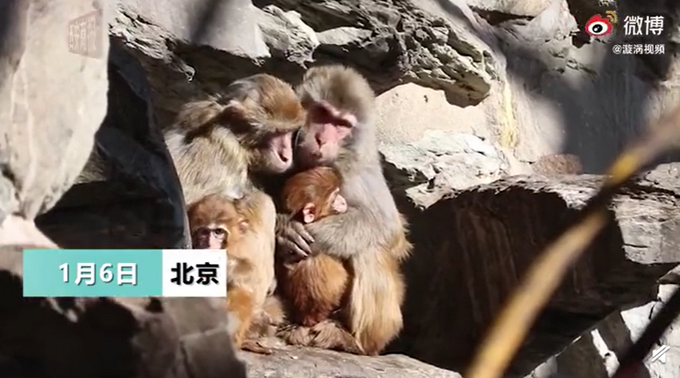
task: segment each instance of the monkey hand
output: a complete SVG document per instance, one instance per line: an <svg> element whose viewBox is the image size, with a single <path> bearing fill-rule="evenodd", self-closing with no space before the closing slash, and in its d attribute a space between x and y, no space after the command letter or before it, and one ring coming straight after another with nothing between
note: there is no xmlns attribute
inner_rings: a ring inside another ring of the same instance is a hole
<svg viewBox="0 0 680 378"><path fill-rule="evenodd" d="M313 237L309 234L302 223L292 220L279 218L277 221L277 233L276 237L277 247L277 252L282 259L286 262L294 262L302 260L313 254L310 244L314 241Z"/></svg>

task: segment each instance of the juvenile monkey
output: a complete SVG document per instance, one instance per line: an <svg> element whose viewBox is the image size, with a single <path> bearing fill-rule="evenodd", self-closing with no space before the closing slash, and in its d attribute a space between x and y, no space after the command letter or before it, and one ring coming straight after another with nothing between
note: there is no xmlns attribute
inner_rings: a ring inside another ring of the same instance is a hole
<svg viewBox="0 0 680 378"><path fill-rule="evenodd" d="M401 307L405 291L405 282L400 269L400 263L411 254L412 246L406 238L407 223L397 208L383 175L376 140L376 131L373 120L375 104L375 95L365 78L351 68L335 65L309 69L297 91L308 114L305 124L298 133L296 151L296 167L330 166L338 170L343 179L340 191L349 206L345 213L327 217L300 227L300 222L280 218L277 223L277 238L281 258L287 258L292 254L302 258L319 253L323 253L348 261L353 275L346 307L347 316L342 322L324 321L312 327L295 327L283 330L280 335L290 343L352 351L353 344L347 340L355 340L364 354L373 355L380 353L398 334L403 326Z"/></svg>
<svg viewBox="0 0 680 378"><path fill-rule="evenodd" d="M279 290L288 304L294 321L305 326L312 326L331 317L333 311L339 309L348 284L349 274L342 261L330 255L318 254L297 262L278 262L276 266ZM335 214L347 212L347 203L339 193L341 182L340 176L331 167L318 167L296 174L287 180L283 189L281 201L285 212L304 224L309 224Z"/></svg>
<svg viewBox="0 0 680 378"><path fill-rule="evenodd" d="M275 323L281 320L267 318L266 310L273 312L270 306L276 305L267 301L267 294L274 277L274 250L268 245L271 239L259 238L256 234L274 232L274 217L260 218L256 212L265 207L271 207L266 213L270 214L273 209L273 202L266 194L258 191L246 195L243 199L237 200L218 194L206 196L188 208L188 215L193 245L197 249L226 249L227 257L227 302L226 307L229 314L229 325L234 343L238 348L264 354L270 354L271 350L260 345L257 341L262 329L270 323Z"/></svg>

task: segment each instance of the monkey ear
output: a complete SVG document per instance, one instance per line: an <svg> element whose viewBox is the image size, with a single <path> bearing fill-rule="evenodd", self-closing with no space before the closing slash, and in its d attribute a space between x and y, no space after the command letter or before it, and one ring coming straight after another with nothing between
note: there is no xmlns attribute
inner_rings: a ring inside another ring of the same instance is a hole
<svg viewBox="0 0 680 378"><path fill-rule="evenodd" d="M247 112L246 108L244 106L241 102L234 100L230 100L224 107L221 114L222 118L229 121L240 120L244 120L244 117Z"/></svg>
<svg viewBox="0 0 680 378"><path fill-rule="evenodd" d="M302 216L304 224L311 223L315 220L315 213L314 215L315 205L312 203L306 203L302 210Z"/></svg>
<svg viewBox="0 0 680 378"><path fill-rule="evenodd" d="M239 222L239 227L241 232L244 233L249 229L250 225L248 220L246 219L241 219Z"/></svg>
<svg viewBox="0 0 680 378"><path fill-rule="evenodd" d="M248 110L246 104L235 100L230 100L223 110L220 116L222 120L230 125L230 130L238 134L248 132L252 127L248 115Z"/></svg>

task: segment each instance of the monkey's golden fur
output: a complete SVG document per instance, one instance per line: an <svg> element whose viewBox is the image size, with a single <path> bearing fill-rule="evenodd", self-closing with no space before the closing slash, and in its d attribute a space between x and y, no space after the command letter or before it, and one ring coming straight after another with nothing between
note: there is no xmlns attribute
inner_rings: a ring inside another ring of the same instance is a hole
<svg viewBox="0 0 680 378"><path fill-rule="evenodd" d="M345 141L338 155L329 164L338 170L343 178L341 192L349 206L347 212L308 224L306 228L314 238L313 249L348 261L353 276L345 310L345 317L340 321L324 321L312 327L300 327L288 326L278 333L289 343L345 350L355 352L357 348L364 354L373 355L380 353L398 334L403 326L401 307L405 292L405 282L400 269L400 263L410 255L413 246L407 239L407 223L397 209L382 172L376 139L376 132L372 117L375 106L375 96L367 81L353 69L341 66L314 67L308 71L297 91L304 106L308 107L316 101L325 101L340 110L352 113L359 120ZM299 134L298 148L304 148L305 141L311 137L305 134L309 125L309 119Z"/></svg>
<svg viewBox="0 0 680 378"><path fill-rule="evenodd" d="M267 301L267 293L274 278L274 243L275 211L273 202L269 196L259 191L253 191L240 200L235 200L219 195L210 195L190 206L188 211L190 226L192 233L199 227L214 225L224 226L228 231L225 248L228 257L227 276L227 301L226 306L230 319L233 341L238 348L266 354L271 353L269 349L259 345L256 340L270 322L281 322L282 318L276 318L277 314L276 301ZM245 218L248 228L241 230L240 223Z"/></svg>
<svg viewBox="0 0 680 378"><path fill-rule="evenodd" d="M276 275L279 282L280 292L284 297L289 306L293 321L304 326L312 326L324 320L330 319L333 312L339 309L348 287L350 276L342 261L332 256L321 253L298 262L290 264L277 261L276 266ZM293 215L300 213L306 204L310 203L314 204L314 222L334 214L331 197L336 189L340 188L341 180L339 176L331 167L319 167L296 174L287 180L282 191L281 201L286 212Z"/></svg>
<svg viewBox="0 0 680 378"><path fill-rule="evenodd" d="M305 112L291 86L279 79L264 73L234 81L222 95L188 103L180 110L173 125L165 131L165 140L182 185L186 203L190 205L209 194L222 193L233 193L238 196L249 190L252 185L251 173L257 171L280 173L279 168L273 168L267 147L261 143L269 135L279 133L292 133L304 122Z"/></svg>
<svg viewBox="0 0 680 378"><path fill-rule="evenodd" d="M174 123L164 131L165 141L175 166L188 208L208 195L225 195L231 198L246 197L236 205L250 223L251 231L246 233L233 252L229 247L228 254L233 261L238 261L237 269L229 275L232 280L228 297L228 305L231 316L230 328L236 329L236 340L243 340L241 347L259 348L244 335L263 323L278 319L275 309L278 304L274 299L266 299L268 289L274 287L275 209L272 199L257 189L260 183L254 182L254 174L277 175L289 169L293 159L285 161L280 154L285 143L290 147L292 135L304 122L305 112L291 86L281 80L267 74L259 74L238 80L229 85L222 94L186 104L179 112Z"/></svg>

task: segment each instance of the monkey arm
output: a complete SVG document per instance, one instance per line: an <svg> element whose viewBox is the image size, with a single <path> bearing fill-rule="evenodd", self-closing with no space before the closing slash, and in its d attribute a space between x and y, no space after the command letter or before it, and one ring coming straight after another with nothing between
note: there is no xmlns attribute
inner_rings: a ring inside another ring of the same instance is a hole
<svg viewBox="0 0 680 378"><path fill-rule="evenodd" d="M315 251L319 251L342 258L348 258L357 253L374 250L386 244L393 231L386 224L382 224L377 216L373 212L369 206L362 205L358 207L349 206L345 213L329 216L312 223L306 225L306 228L314 239L313 247Z"/></svg>

